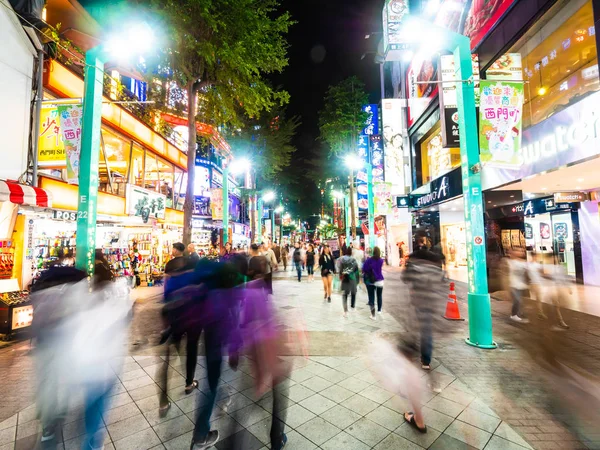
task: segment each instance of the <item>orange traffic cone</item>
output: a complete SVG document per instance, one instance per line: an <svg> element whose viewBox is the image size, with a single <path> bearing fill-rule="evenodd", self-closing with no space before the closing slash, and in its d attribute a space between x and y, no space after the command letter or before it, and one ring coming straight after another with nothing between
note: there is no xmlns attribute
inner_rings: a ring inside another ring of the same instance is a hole
<svg viewBox="0 0 600 450"><path fill-rule="evenodd" d="M465 320L461 317L456 296L455 289L455 285L452 281L450 284L450 292L448 296L448 300L445 314L443 317L448 320Z"/></svg>

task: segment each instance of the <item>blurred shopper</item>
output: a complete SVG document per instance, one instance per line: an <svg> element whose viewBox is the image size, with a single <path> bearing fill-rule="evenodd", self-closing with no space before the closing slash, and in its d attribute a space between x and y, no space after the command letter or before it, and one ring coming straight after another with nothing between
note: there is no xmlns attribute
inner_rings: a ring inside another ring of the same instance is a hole
<svg viewBox="0 0 600 450"><path fill-rule="evenodd" d="M271 247L267 243L263 243L263 254L267 261L267 272L265 275L265 281L270 294L274 293L273 292L273 272L278 270L278 265L277 260L275 254Z"/></svg>
<svg viewBox="0 0 600 450"><path fill-rule="evenodd" d="M298 283L299 282L301 282L302 272L302 254L300 246L300 244L296 242L292 258L297 274Z"/></svg>
<svg viewBox="0 0 600 450"><path fill-rule="evenodd" d="M530 323L528 319L522 317L522 301L523 297L527 292L529 288L529 283L530 279L528 270L528 266L522 254L516 251L511 251L509 263L509 281L510 291L513 303L511 313L510 319L515 322L525 324Z"/></svg>
<svg viewBox="0 0 600 450"><path fill-rule="evenodd" d="M380 315L382 311L382 295L384 280L382 270L383 264L383 260L381 257L381 252L379 247L374 247L372 256L367 259L364 264L362 270L364 277L365 284L367 289L371 314L370 318L375 320L375 294L377 297L377 311Z"/></svg>
<svg viewBox="0 0 600 450"><path fill-rule="evenodd" d="M184 255L185 247L183 243L178 242L173 244L171 253L172 257L165 265L165 274L170 275L187 269L188 262Z"/></svg>
<svg viewBox="0 0 600 450"><path fill-rule="evenodd" d="M310 282L314 281L314 276L315 256L315 252L313 244L309 244L306 253L306 258L305 262L307 269L308 278L308 282Z"/></svg>
<svg viewBox="0 0 600 450"><path fill-rule="evenodd" d="M232 246L231 242L227 242L224 247L221 253L220 257L222 260L226 260L231 257L232 253L233 253Z"/></svg>
<svg viewBox="0 0 600 450"><path fill-rule="evenodd" d="M200 257L197 252L193 243L189 243L187 247L188 255L188 263L189 261L188 267L192 269L194 269L199 261Z"/></svg>
<svg viewBox="0 0 600 450"><path fill-rule="evenodd" d="M336 274L335 263L331 250L328 244L325 244L319 260L319 265L321 269L321 275L324 287L324 298L331 304L331 299L333 279L335 272Z"/></svg>
<svg viewBox="0 0 600 450"><path fill-rule="evenodd" d="M301 261L302 271L304 271L306 267L306 253L307 247L306 243L302 243L300 248L301 256Z"/></svg>
<svg viewBox="0 0 600 450"><path fill-rule="evenodd" d="M95 249L94 274L94 280L97 285L106 282L114 281L115 277L110 265L103 252L102 249Z"/></svg>
<svg viewBox="0 0 600 450"><path fill-rule="evenodd" d="M276 259L278 265L281 261L281 246L276 242L272 245L272 249L276 258Z"/></svg>
<svg viewBox="0 0 600 450"><path fill-rule="evenodd" d="M357 285L359 277L359 270L358 263L352 255L352 248L347 248L346 254L339 259L337 263L340 276L343 302L344 317L347 317L348 309L348 296L351 296L351 311L354 312L355 308L357 289Z"/></svg>
<svg viewBox="0 0 600 450"><path fill-rule="evenodd" d="M250 258L248 264L248 276L250 280L264 279L266 275L267 271L268 262L266 257L261 254L258 244L252 244L250 250Z"/></svg>
<svg viewBox="0 0 600 450"><path fill-rule="evenodd" d="M39 385L37 400L39 416L43 428L42 441L52 441L55 437L55 431L66 411L68 399L75 393L83 391L85 435L82 449L103 449L104 438L102 417L108 408L110 394L121 367L115 367L115 362L122 352L126 339L126 332L132 304L129 300L129 290L125 280L115 283L97 283L91 292L86 274L75 269L56 267L34 284L31 297L36 309L36 315L32 327L38 341L36 352Z"/></svg>
<svg viewBox="0 0 600 450"><path fill-rule="evenodd" d="M406 269L403 273L403 281L408 285L411 304L416 314L416 319L420 333L420 344L421 362L423 370L430 370L433 346L433 321L439 309L443 304L444 299L443 295L442 282L444 276L442 266L442 261L440 255L433 252L428 249L426 237L417 237L417 249L407 258Z"/></svg>
<svg viewBox="0 0 600 450"><path fill-rule="evenodd" d="M288 263L289 251L288 245L286 244L281 247L281 259L283 264L283 268L284 272L286 272Z"/></svg>

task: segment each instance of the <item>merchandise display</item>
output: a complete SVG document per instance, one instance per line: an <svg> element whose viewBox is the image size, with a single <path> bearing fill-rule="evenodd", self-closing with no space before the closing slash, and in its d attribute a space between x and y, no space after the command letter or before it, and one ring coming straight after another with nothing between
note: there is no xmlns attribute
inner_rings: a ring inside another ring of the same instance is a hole
<svg viewBox="0 0 600 450"><path fill-rule="evenodd" d="M0 240L0 279L7 279L12 278L12 274L14 263L14 251L13 242L10 240Z"/></svg>

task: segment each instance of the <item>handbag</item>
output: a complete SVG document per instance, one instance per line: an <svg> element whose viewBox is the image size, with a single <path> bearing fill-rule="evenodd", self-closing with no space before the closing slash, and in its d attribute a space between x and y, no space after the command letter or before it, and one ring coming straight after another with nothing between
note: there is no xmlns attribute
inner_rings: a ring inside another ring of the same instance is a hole
<svg viewBox="0 0 600 450"><path fill-rule="evenodd" d="M341 288L341 282L339 277L334 277L333 282L333 290L335 291L339 291Z"/></svg>

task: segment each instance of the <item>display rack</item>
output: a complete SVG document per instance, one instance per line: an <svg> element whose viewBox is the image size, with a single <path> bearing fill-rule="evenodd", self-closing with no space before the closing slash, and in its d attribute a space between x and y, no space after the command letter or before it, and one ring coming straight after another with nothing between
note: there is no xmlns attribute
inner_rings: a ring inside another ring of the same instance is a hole
<svg viewBox="0 0 600 450"><path fill-rule="evenodd" d="M25 290L20 290L17 279L4 279L0 280L0 308L0 339L5 340L11 339L13 333L26 329L31 326L33 318L33 307L30 302L29 296L29 292Z"/></svg>
<svg viewBox="0 0 600 450"><path fill-rule="evenodd" d="M0 240L0 279L8 279L12 278L12 273L14 265L14 251L13 242L10 240Z"/></svg>

